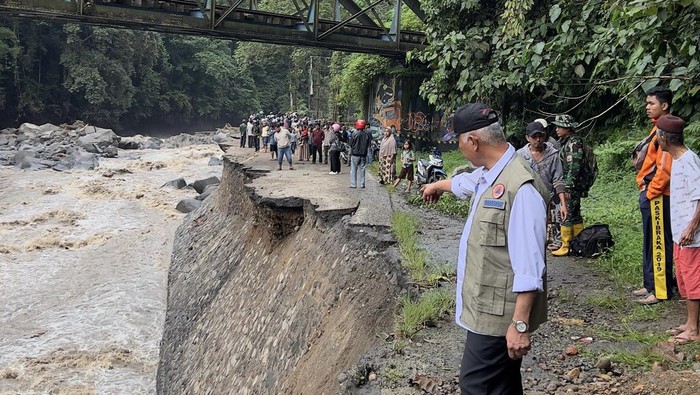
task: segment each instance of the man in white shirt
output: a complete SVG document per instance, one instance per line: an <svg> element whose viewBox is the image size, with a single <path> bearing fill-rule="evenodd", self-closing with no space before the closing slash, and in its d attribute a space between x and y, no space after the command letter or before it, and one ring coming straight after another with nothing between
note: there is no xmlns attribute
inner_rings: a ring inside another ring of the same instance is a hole
<svg viewBox="0 0 700 395"><path fill-rule="evenodd" d="M547 319L545 246L546 232L546 208L550 194L538 176L506 140L495 111L480 102L461 106L455 113L453 138L457 137L461 154L477 167L472 173L461 173L453 178L426 185L421 189L423 200L435 203L445 191L463 199L471 197L471 207L459 245L457 268L456 307L456 323L468 332L461 364L459 384L463 395L492 394L523 394L520 368L523 356L527 354L531 346L530 334Z"/></svg>
<svg viewBox="0 0 700 395"><path fill-rule="evenodd" d="M676 274L679 291L682 297L686 298L687 320L685 324L671 330L675 336L670 339L675 342L682 343L700 340L698 332L698 322L700 318L700 162L698 155L685 146L683 132L685 124L681 118L670 115L665 115L658 118L656 125L657 140L661 149L671 154L673 161L671 168L670 189L670 204L671 224L674 246L674 259L676 266Z"/></svg>
<svg viewBox="0 0 700 395"><path fill-rule="evenodd" d="M289 170L294 170L292 162L291 145L291 134L287 128L280 127L279 123L274 125L276 131L273 137L277 144L277 152L278 170L282 170L282 166L283 158L286 157L289 165Z"/></svg>

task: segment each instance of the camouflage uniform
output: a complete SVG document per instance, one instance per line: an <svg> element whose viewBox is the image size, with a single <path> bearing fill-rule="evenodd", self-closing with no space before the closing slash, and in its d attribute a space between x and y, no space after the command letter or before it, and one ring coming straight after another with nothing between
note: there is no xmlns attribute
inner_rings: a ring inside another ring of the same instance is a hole
<svg viewBox="0 0 700 395"><path fill-rule="evenodd" d="M559 114L556 118L553 124L561 128L569 129L568 135L560 139L561 146L560 151L560 156L562 161L564 174L564 181L566 192L569 195L566 200L568 216L561 224L561 234L562 242L561 247L557 250L551 252L555 256L563 256L568 254L570 243L573 239L583 228L583 221L580 204L581 198L586 192L581 190L580 183L580 175L584 157L584 144L581 138L572 133L578 125L570 115L564 114Z"/></svg>
<svg viewBox="0 0 700 395"><path fill-rule="evenodd" d="M570 196L566 202L569 215L567 219L561 223L564 226L573 226L574 224L583 223L581 212L580 199L585 196L585 191L581 191L577 186L577 183L584 155L583 142L580 137L572 134L559 140L561 144L560 155L563 166L566 191Z"/></svg>

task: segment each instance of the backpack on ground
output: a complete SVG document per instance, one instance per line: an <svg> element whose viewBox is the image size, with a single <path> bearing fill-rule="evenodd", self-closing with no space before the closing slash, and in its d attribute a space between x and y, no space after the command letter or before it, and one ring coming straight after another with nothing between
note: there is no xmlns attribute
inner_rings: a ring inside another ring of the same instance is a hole
<svg viewBox="0 0 700 395"><path fill-rule="evenodd" d="M570 253L575 256L588 257L595 257L609 250L615 244L607 224L594 224L583 229L570 243Z"/></svg>
<svg viewBox="0 0 700 395"><path fill-rule="evenodd" d="M598 169L597 161L595 155L591 146L585 142L582 142L583 150L584 153L578 180L577 186L584 192L586 197L588 192L593 185L597 177Z"/></svg>

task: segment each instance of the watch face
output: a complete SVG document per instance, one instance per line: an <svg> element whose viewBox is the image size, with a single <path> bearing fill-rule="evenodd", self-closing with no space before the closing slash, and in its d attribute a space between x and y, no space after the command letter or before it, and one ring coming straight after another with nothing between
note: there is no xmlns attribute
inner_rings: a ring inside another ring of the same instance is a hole
<svg viewBox="0 0 700 395"><path fill-rule="evenodd" d="M523 333L527 331L527 325L522 321L518 321L515 326L517 331Z"/></svg>

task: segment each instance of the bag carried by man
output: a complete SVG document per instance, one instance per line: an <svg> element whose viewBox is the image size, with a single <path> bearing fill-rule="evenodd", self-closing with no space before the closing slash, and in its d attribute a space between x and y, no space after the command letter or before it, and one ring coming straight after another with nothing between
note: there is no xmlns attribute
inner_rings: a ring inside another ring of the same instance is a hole
<svg viewBox="0 0 700 395"><path fill-rule="evenodd" d="M570 254L583 257L594 257L608 251L615 244L607 224L594 224L583 229L570 243Z"/></svg>
<svg viewBox="0 0 700 395"><path fill-rule="evenodd" d="M597 161L595 155L591 146L584 141L582 141L583 151L583 156L577 186L585 193L586 197L588 192L593 185L597 177L598 171Z"/></svg>

